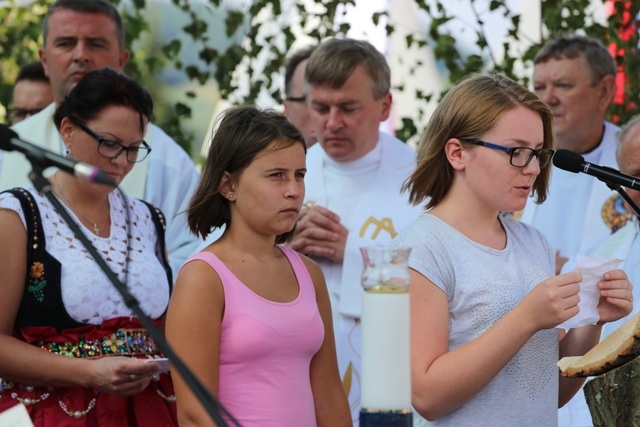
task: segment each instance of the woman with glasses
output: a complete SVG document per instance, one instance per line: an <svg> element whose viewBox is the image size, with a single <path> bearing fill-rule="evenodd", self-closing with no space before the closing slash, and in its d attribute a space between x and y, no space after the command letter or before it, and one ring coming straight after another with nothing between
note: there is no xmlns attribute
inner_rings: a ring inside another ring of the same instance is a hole
<svg viewBox="0 0 640 427"><path fill-rule="evenodd" d="M0 254L4 262L0 273L0 387L0 412L19 403L24 403L35 426L92 426L177 425L171 379L154 359L160 356L155 344L103 272L47 197L31 187L14 189L0 194ZM109 186L93 183L59 171L48 178L49 188L110 268L138 301L142 310L161 326L168 305L172 275L165 256L163 216L155 207L131 198ZM54 120L69 158L95 166L103 171L119 184L137 163L146 158L151 148L142 140L154 106L148 92L128 77L105 67L86 74L70 92L56 110Z"/></svg>
<svg viewBox="0 0 640 427"><path fill-rule="evenodd" d="M523 210L531 192L541 204L547 193L554 144L551 113L545 104L532 92L504 76L473 75L456 85L444 98L431 117L419 148L418 166L403 187L414 204L426 202L426 212L392 241L394 245L413 248L410 261L412 396L418 425L459 426L552 426L557 424L557 407L567 402L583 383L581 379L560 378L556 363L560 357L583 354L598 342L602 323L617 320L632 310L631 286L622 270L608 271L599 283L601 298L598 308L601 322L571 331L561 340L556 326L577 313L581 275L575 272L554 276L554 251L539 231L502 213Z"/></svg>

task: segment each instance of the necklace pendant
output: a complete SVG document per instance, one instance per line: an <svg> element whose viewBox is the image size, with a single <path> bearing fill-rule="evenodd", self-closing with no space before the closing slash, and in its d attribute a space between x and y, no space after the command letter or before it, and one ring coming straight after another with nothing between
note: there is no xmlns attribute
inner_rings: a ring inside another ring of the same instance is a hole
<svg viewBox="0 0 640 427"><path fill-rule="evenodd" d="M93 229L95 234L99 234L99 226L98 228L97 223L94 223L93 225Z"/></svg>

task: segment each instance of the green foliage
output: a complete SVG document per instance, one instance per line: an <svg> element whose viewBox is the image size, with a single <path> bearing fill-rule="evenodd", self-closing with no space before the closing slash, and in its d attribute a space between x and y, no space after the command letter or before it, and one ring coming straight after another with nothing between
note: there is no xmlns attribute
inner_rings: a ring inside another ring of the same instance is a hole
<svg viewBox="0 0 640 427"><path fill-rule="evenodd" d="M531 69L534 56L546 39L560 33L576 33L588 35L617 46L615 58L620 67L625 70L627 80L625 84L625 97L616 101L608 113L614 122L624 122L640 111L636 99L640 86L640 70L638 54L638 14L640 7L640 2L636 1L617 0L613 2L616 11L609 16L607 25L600 25L594 14L594 4L602 6L601 2L590 0L546 0L541 2L542 29L543 40L529 40L520 30L521 17L513 11L508 9L506 2L494 0L489 3L488 10L480 11L478 6L487 3L476 0L469 1L475 18L473 21L464 23L474 31L479 54L463 54L456 44L456 39L450 34L447 22L462 20L448 14L446 4L450 5L452 1L419 2L422 9L426 11L431 18L431 24L429 28L429 44L432 46L437 59L444 64L449 73L449 81L453 83L466 74L472 72L501 72L525 85L529 84L530 76L516 70ZM509 20L510 26L507 30L508 39L502 47L504 52L500 60L498 54L487 44L485 20L488 14L500 14ZM520 42L528 46L520 56L509 51L509 45L514 42Z"/></svg>
<svg viewBox="0 0 640 427"><path fill-rule="evenodd" d="M203 2L172 0L172 4L188 18L180 33L161 41L151 37L147 11L153 0L115 1L124 16L128 44L132 49L132 58L124 71L145 84L151 90L157 105L161 96L156 91L159 74L168 67L182 74L191 84L184 98L169 105L159 104L154 120L188 150L193 140L193 133L186 130L184 124L193 113L192 104L199 96L198 86L215 83L222 98L234 104L264 102L267 98L273 105L282 103L282 76L285 57L302 32L311 41L319 41L327 37L346 34L349 28L342 18L346 7L355 6L355 0L309 0L305 2L278 0L252 0L247 11L231 10L218 0ZM410 0L428 16L428 27L421 32L403 36L407 48L430 46L441 70L445 71L449 85L469 73L479 71L504 73L526 85L529 84L532 60L544 40L531 40L522 32L520 15L507 7L507 1ZM546 37L559 32L578 32L591 35L617 46L616 62L627 71L626 97L611 108L612 119L623 122L638 111L636 97L640 87L637 20L639 1L614 1L615 10L604 27L595 20L590 0L546 0L541 2L542 34ZM0 120L10 100L12 85L20 65L38 58L38 49L41 45L41 22L51 0L38 0L33 4L21 7L16 0L9 0L0 11L0 55L3 59L0 69ZM414 95L419 104L415 117L401 117L397 135L405 141L415 137L426 126L428 103L439 99L444 93L427 93L417 88ZM505 41L498 46L489 44L490 19L495 16L503 17L507 24ZM398 30L389 22L389 11L378 11L370 18L375 25L384 24L388 35ZM409 76L419 76L423 58L405 58ZM460 46L460 28L473 38L475 45L472 50ZM451 12L456 8L470 8L473 19L463 19ZM186 63L184 53L196 51L197 63ZM220 15L221 28L211 22L209 12ZM409 90L405 82L399 82L393 90L400 92ZM514 42L523 47L518 53L511 48ZM219 37L212 36L212 31L219 31Z"/></svg>
<svg viewBox="0 0 640 427"><path fill-rule="evenodd" d="M0 75L0 121L6 121L6 110L10 102L14 82L21 65L38 60L38 49L41 45L41 22L46 13L49 2L38 3L28 8L17 7L18 0L9 0L6 6L0 8L0 56L1 60Z"/></svg>

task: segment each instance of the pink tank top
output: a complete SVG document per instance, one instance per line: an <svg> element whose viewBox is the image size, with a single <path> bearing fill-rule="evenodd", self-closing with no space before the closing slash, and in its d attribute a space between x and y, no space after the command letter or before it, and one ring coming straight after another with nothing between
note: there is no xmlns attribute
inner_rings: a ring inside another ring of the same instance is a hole
<svg viewBox="0 0 640 427"><path fill-rule="evenodd" d="M314 403L310 381L310 361L321 346L324 338L324 327L317 307L315 289L308 271L297 253L283 246L278 246L288 259L293 269L299 285L299 296L292 302L282 303L266 300L249 289L213 254L206 252L197 253L189 261L202 260L211 266L218 274L222 281L225 297L225 306L221 329L219 380L219 401L243 427L257 427L316 426Z"/></svg>

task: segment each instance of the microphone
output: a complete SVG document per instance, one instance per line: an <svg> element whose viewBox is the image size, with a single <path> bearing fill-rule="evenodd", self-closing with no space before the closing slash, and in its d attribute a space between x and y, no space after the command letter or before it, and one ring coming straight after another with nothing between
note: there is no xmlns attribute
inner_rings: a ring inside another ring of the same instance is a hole
<svg viewBox="0 0 640 427"><path fill-rule="evenodd" d="M63 157L55 153L20 139L17 133L6 125L0 125L0 149L6 151L18 151L24 153L29 160L38 162L41 166L46 167L54 166L75 176L93 183L104 184L113 187L117 187L116 182L108 175L98 168L91 165Z"/></svg>
<svg viewBox="0 0 640 427"><path fill-rule="evenodd" d="M585 161L581 155L568 150L561 149L556 151L553 157L553 165L566 171L576 173L581 172L593 176L602 181L608 184L614 184L640 191L640 181L638 178L624 174L615 169L608 167L595 165Z"/></svg>

